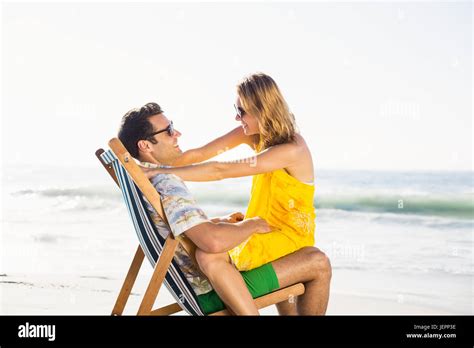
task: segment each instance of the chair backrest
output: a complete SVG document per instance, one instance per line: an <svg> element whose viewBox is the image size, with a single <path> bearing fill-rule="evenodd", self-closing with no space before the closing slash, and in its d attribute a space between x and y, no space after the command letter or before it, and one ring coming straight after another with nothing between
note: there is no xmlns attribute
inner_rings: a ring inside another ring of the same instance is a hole
<svg viewBox="0 0 474 348"><path fill-rule="evenodd" d="M150 216L145 204L141 191L130 176L112 151L108 150L100 155L105 164L111 164L117 178L123 197L141 246L150 263L154 267L160 256L164 246L165 240L158 232L154 223ZM203 311L198 303L196 294L179 267L175 260L172 260L164 281L165 285L181 307L184 310L191 315L204 315Z"/></svg>

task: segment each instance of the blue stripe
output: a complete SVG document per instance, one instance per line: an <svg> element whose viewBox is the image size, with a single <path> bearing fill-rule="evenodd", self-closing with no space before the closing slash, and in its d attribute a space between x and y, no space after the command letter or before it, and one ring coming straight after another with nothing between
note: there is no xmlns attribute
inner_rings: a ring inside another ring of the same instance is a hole
<svg viewBox="0 0 474 348"><path fill-rule="evenodd" d="M164 246L165 240L158 232L145 206L143 197L140 191L126 171L119 162L114 154L110 150L101 154L101 158L108 164L112 163L115 172L118 179L122 194L141 246L151 265L155 267ZM204 315L197 300L197 296L181 270L175 260L172 260L164 281L165 285L181 307L187 312L192 315Z"/></svg>
<svg viewBox="0 0 474 348"><path fill-rule="evenodd" d="M172 263L171 272L177 276L178 280L183 283L181 289L178 289L178 285L174 286L170 284L174 289L175 293L185 293L184 298L189 305L198 308L193 308L193 311L202 311L198 303L196 295L192 287L187 280L184 274L175 260L173 258ZM164 245L165 240L162 238L154 224L149 225L153 231L153 235L157 237L160 241L161 245ZM152 221L152 220L147 209L144 209L147 221ZM139 196L142 206L144 206L144 199L140 194ZM190 297L192 297L194 301L190 301ZM172 275L167 274L167 278ZM179 302L179 295L177 300Z"/></svg>

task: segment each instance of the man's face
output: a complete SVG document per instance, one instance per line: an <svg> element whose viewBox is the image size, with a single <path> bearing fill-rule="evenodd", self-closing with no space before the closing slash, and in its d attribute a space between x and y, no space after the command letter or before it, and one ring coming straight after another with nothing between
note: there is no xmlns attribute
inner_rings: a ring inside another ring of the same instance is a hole
<svg viewBox="0 0 474 348"><path fill-rule="evenodd" d="M157 161L165 165L170 165L176 159L182 155L182 151L178 145L178 138L182 135L178 130L174 129L173 135L169 135L168 130L155 135L153 137L157 143L155 144L147 140L148 145L147 152ZM153 128L153 132L164 130L170 125L170 122L165 115L162 113L157 115L152 116L148 119Z"/></svg>

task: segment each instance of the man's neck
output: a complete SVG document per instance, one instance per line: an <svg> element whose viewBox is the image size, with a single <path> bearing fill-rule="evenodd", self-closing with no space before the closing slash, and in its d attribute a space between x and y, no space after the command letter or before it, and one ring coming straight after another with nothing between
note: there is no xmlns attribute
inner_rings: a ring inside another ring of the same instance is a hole
<svg viewBox="0 0 474 348"><path fill-rule="evenodd" d="M163 165L168 165L168 164L161 162L160 162L157 160L152 156L142 156L144 155L138 157L139 161L144 162L155 164L160 166Z"/></svg>

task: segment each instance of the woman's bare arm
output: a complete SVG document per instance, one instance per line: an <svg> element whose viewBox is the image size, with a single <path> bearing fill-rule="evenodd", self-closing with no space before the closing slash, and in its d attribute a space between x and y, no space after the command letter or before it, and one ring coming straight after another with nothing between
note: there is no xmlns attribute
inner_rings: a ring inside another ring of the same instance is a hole
<svg viewBox="0 0 474 348"><path fill-rule="evenodd" d="M251 136L246 136L243 130L240 126L225 134L215 139L204 146L186 151L177 159L172 164L172 166L183 166L202 162L218 155L244 143L253 146Z"/></svg>
<svg viewBox="0 0 474 348"><path fill-rule="evenodd" d="M148 169L142 168L149 178L160 173L165 173L174 174L186 181L214 181L229 178L248 176L269 172L279 169L293 166L297 161L301 160L303 148L293 143L288 143L274 146L262 152L255 156L228 162L208 162L187 166L170 168Z"/></svg>

